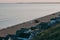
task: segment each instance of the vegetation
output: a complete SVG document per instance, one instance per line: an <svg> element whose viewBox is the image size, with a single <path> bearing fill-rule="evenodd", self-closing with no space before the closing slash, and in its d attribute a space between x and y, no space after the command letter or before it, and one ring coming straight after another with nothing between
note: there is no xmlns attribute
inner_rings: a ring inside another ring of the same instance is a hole
<svg viewBox="0 0 60 40"><path fill-rule="evenodd" d="M37 34L37 36L32 39L35 40L60 40L60 24L58 25L57 23L57 25L51 28L49 28L49 29L44 31Z"/></svg>
<svg viewBox="0 0 60 40"><path fill-rule="evenodd" d="M37 25L30 28L21 28L21 29L16 31L16 34L10 35L12 34L10 34L5 37L0 37L0 40L10 40L8 39L13 40L31 40L31 39L34 40L60 40L60 17L58 17L50 19L50 22L42 22ZM38 23L40 21L36 20L35 19L35 23ZM34 39L32 39L32 38L33 38Z"/></svg>
<svg viewBox="0 0 60 40"><path fill-rule="evenodd" d="M38 29L36 27L32 27L29 29L33 30Z"/></svg>

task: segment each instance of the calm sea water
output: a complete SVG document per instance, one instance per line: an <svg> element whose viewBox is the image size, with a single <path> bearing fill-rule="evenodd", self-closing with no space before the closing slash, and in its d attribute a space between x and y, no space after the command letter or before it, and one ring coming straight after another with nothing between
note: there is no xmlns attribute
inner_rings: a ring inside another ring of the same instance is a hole
<svg viewBox="0 0 60 40"><path fill-rule="evenodd" d="M44 16L51 14L55 12L60 11L60 4L0 4L0 29L6 28L13 25L21 23L34 19Z"/></svg>

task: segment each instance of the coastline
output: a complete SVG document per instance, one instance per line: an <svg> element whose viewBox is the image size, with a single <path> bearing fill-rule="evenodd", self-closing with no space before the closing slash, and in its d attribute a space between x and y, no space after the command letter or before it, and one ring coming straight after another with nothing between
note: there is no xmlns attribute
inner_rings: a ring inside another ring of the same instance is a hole
<svg viewBox="0 0 60 40"><path fill-rule="evenodd" d="M19 24L9 27L5 29L0 30L0 35L1 37L5 37L7 34L15 34L16 31L22 28L29 28L37 24L37 23L34 22L34 20L38 20L40 22L46 22L50 21L51 18L59 17L57 16L60 15L60 12L55 12L57 13L54 13L50 15L39 18L29 21L25 22L21 24Z"/></svg>
<svg viewBox="0 0 60 40"><path fill-rule="evenodd" d="M16 3L0 3L1 4L60 4L60 2L18 2Z"/></svg>

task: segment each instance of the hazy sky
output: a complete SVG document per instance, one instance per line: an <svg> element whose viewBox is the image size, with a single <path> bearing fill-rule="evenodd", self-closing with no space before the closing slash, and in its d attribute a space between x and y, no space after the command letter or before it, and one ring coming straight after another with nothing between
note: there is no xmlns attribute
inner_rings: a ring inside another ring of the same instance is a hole
<svg viewBox="0 0 60 40"><path fill-rule="evenodd" d="M0 0L0 3L10 3L21 2L60 2L60 0Z"/></svg>

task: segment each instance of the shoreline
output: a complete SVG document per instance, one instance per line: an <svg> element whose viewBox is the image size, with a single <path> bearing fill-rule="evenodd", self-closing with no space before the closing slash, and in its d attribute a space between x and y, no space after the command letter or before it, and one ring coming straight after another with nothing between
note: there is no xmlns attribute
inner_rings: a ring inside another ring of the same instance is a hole
<svg viewBox="0 0 60 40"><path fill-rule="evenodd" d="M9 27L5 29L0 30L0 36L3 37L7 35L8 34L15 34L16 31L22 28L29 28L37 24L37 23L34 22L34 20L38 20L40 22L46 22L50 21L51 18L59 17L57 16L60 15L60 12L55 12L57 13L54 13L50 15L49 15L39 18L29 21L25 22L21 24L19 24Z"/></svg>

